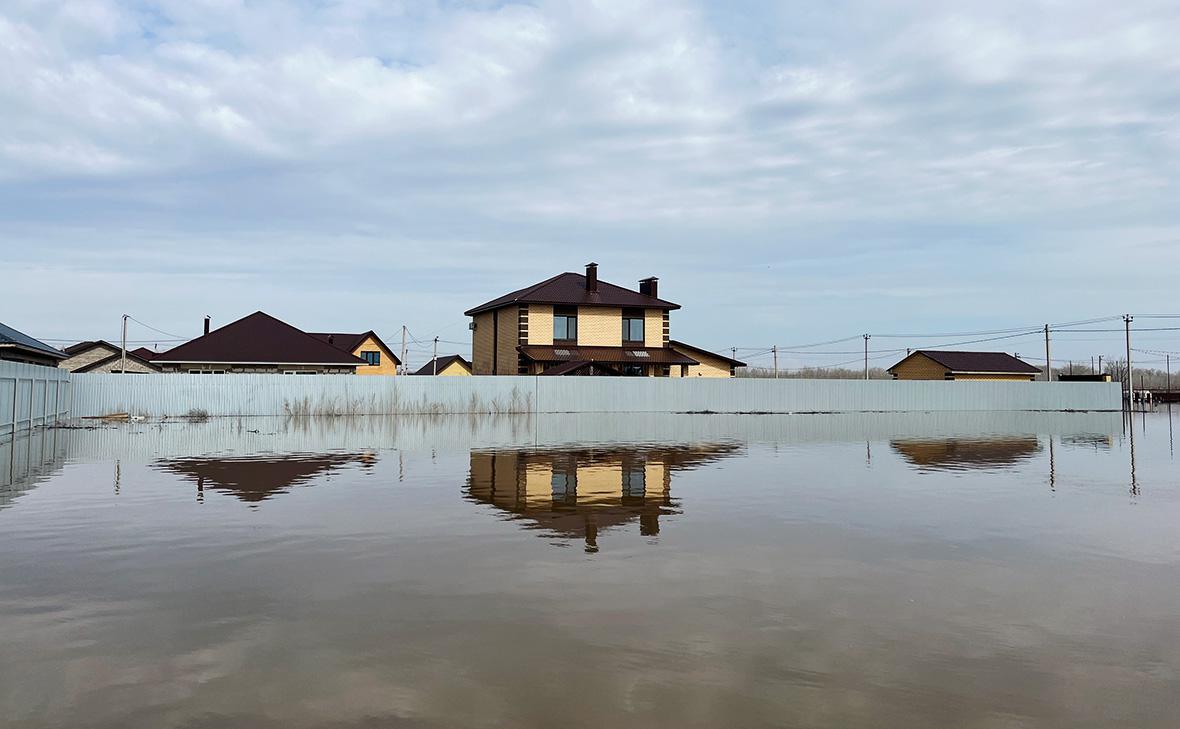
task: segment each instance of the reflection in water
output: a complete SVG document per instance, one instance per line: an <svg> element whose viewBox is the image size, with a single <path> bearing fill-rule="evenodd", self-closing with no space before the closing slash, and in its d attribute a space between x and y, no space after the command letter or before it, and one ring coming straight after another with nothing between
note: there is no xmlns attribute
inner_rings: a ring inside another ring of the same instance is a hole
<svg viewBox="0 0 1180 729"><path fill-rule="evenodd" d="M158 461L154 466L160 470L177 474L197 485L198 500L202 500L205 488L231 493L242 501L254 504L264 501L277 494L285 493L293 487L310 483L317 478L352 463L358 463L365 468L371 468L377 460L375 453L365 453L263 455L257 456L210 458L188 458Z"/></svg>
<svg viewBox="0 0 1180 729"><path fill-rule="evenodd" d="M10 437L0 438L0 509L7 507L19 496L59 471L64 462L70 433L54 428L37 428L30 432L19 435L14 439Z"/></svg>
<svg viewBox="0 0 1180 729"><path fill-rule="evenodd" d="M1039 441L1034 435L997 438L967 439L958 438L940 439L890 440L890 447L911 464L922 470L960 470L991 469L1011 467L1036 455L1042 449Z"/></svg>
<svg viewBox="0 0 1180 729"><path fill-rule="evenodd" d="M563 538L584 539L586 552L597 552L599 532L639 520L641 535L658 536L661 515L676 513L670 490L672 472L693 468L738 452L740 447L729 443L699 446L671 447L643 447L566 450L471 450L467 490L468 499L494 505L532 522L532 527Z"/></svg>

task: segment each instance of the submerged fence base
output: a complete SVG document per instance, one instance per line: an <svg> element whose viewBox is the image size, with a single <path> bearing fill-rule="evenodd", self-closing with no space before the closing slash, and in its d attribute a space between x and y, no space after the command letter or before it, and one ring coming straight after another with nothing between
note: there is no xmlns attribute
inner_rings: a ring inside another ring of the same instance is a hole
<svg viewBox="0 0 1180 729"><path fill-rule="evenodd" d="M467 413L519 414L532 413L740 413L990 411L1117 411L1122 407L1118 383L885 381L551 377L422 377L153 374L149 375L77 374L73 376L72 415L85 417L116 413L157 417L176 417L194 414L217 416L442 414Z"/></svg>

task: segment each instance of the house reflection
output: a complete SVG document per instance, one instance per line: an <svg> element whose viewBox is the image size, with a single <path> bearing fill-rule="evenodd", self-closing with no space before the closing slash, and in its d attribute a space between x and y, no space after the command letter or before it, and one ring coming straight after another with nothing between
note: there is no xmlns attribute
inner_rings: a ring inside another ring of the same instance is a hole
<svg viewBox="0 0 1180 729"><path fill-rule="evenodd" d="M221 457L197 457L158 461L153 466L159 470L177 474L196 485L198 500L202 500L206 489L224 492L236 496L239 500L255 505L276 495L288 492L294 487L308 484L350 464L358 464L364 468L371 468L377 460L375 453L361 453L317 454L277 454L265 456Z"/></svg>
<svg viewBox="0 0 1180 729"><path fill-rule="evenodd" d="M936 439L890 440L890 447L910 464L921 470L966 470L1008 468L1033 457L1041 451L1041 444L1037 437L1030 435L971 439L958 438Z"/></svg>
<svg viewBox="0 0 1180 729"><path fill-rule="evenodd" d="M697 467L740 452L735 444L712 444L700 446L670 447L631 447L565 450L471 450L466 498L478 502L491 504L528 522L527 526L561 538L584 540L586 552L598 552L598 538L603 531L638 521L640 535L658 536L661 516L678 512L670 490L673 473Z"/></svg>

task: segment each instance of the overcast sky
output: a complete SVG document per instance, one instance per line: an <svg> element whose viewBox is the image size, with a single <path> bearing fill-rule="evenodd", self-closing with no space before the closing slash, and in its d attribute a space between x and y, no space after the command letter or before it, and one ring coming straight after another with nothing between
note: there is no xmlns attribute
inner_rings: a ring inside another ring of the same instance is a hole
<svg viewBox="0 0 1180 729"><path fill-rule="evenodd" d="M7 0L0 6L0 321L46 339L118 338L120 313L180 336L195 336L206 313L220 325L260 308L306 330L377 330L392 345L405 323L416 337L468 341L464 309L595 259L602 279L630 287L643 276L659 275L662 295L684 306L673 315L673 336L710 348L788 346L860 334L970 332L1131 313L1179 313L1180 201L1180 3L1169 1L811 2L717 2L440 3L169 0L138 2ZM1082 358L1119 351L1117 333L1063 334L1055 355ZM1136 339L1143 346L1180 351L1180 332L1153 332ZM1043 356L1043 344L1029 337L980 346ZM880 339L872 347L922 346L936 339ZM166 338L134 323L132 340ZM783 363L843 361L836 353Z"/></svg>

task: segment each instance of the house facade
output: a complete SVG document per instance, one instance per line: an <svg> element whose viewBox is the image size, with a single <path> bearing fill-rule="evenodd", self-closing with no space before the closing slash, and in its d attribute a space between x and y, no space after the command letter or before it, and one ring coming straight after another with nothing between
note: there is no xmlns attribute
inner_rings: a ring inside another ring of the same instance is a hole
<svg viewBox="0 0 1180 729"><path fill-rule="evenodd" d="M670 312L681 307L658 297L658 278L643 279L636 291L598 280L596 264L590 263L583 274L563 273L534 285L500 297L465 312L472 320L472 370L475 375L599 374L638 376L683 376L687 367L700 363L670 347Z"/></svg>
<svg viewBox="0 0 1180 729"><path fill-rule="evenodd" d="M977 352L930 350L916 350L887 370L895 380L1009 381L1033 381L1042 373L1040 369L1013 356L1002 352Z"/></svg>
<svg viewBox="0 0 1180 729"><path fill-rule="evenodd" d="M65 359L68 355L17 330L0 323L0 360L50 367L57 367L59 362Z"/></svg>
<svg viewBox="0 0 1180 729"><path fill-rule="evenodd" d="M412 374L418 376L472 376L472 365L466 359L459 355L449 355L429 361Z"/></svg>
<svg viewBox="0 0 1180 729"><path fill-rule="evenodd" d="M367 365L366 361L263 312L258 311L170 350L157 354L151 361L165 373L216 374L260 373L267 374L355 374L358 368Z"/></svg>
<svg viewBox="0 0 1180 729"><path fill-rule="evenodd" d="M377 335L373 330L362 333L309 333L314 337L363 360L366 364L357 367L356 375L373 375L396 376L402 362L394 353Z"/></svg>
<svg viewBox="0 0 1180 729"><path fill-rule="evenodd" d="M737 368L747 366L744 362L696 347L680 341L672 340L669 343L672 349L686 356L697 360L698 364L687 366L683 376L691 377L729 378L735 376Z"/></svg>
<svg viewBox="0 0 1180 729"><path fill-rule="evenodd" d="M144 356L145 349L127 350L125 359L119 347L103 340L92 340L78 343L64 349L68 357L59 364L61 368L78 373L114 373L147 374L161 372L160 367L150 362L150 356Z"/></svg>

